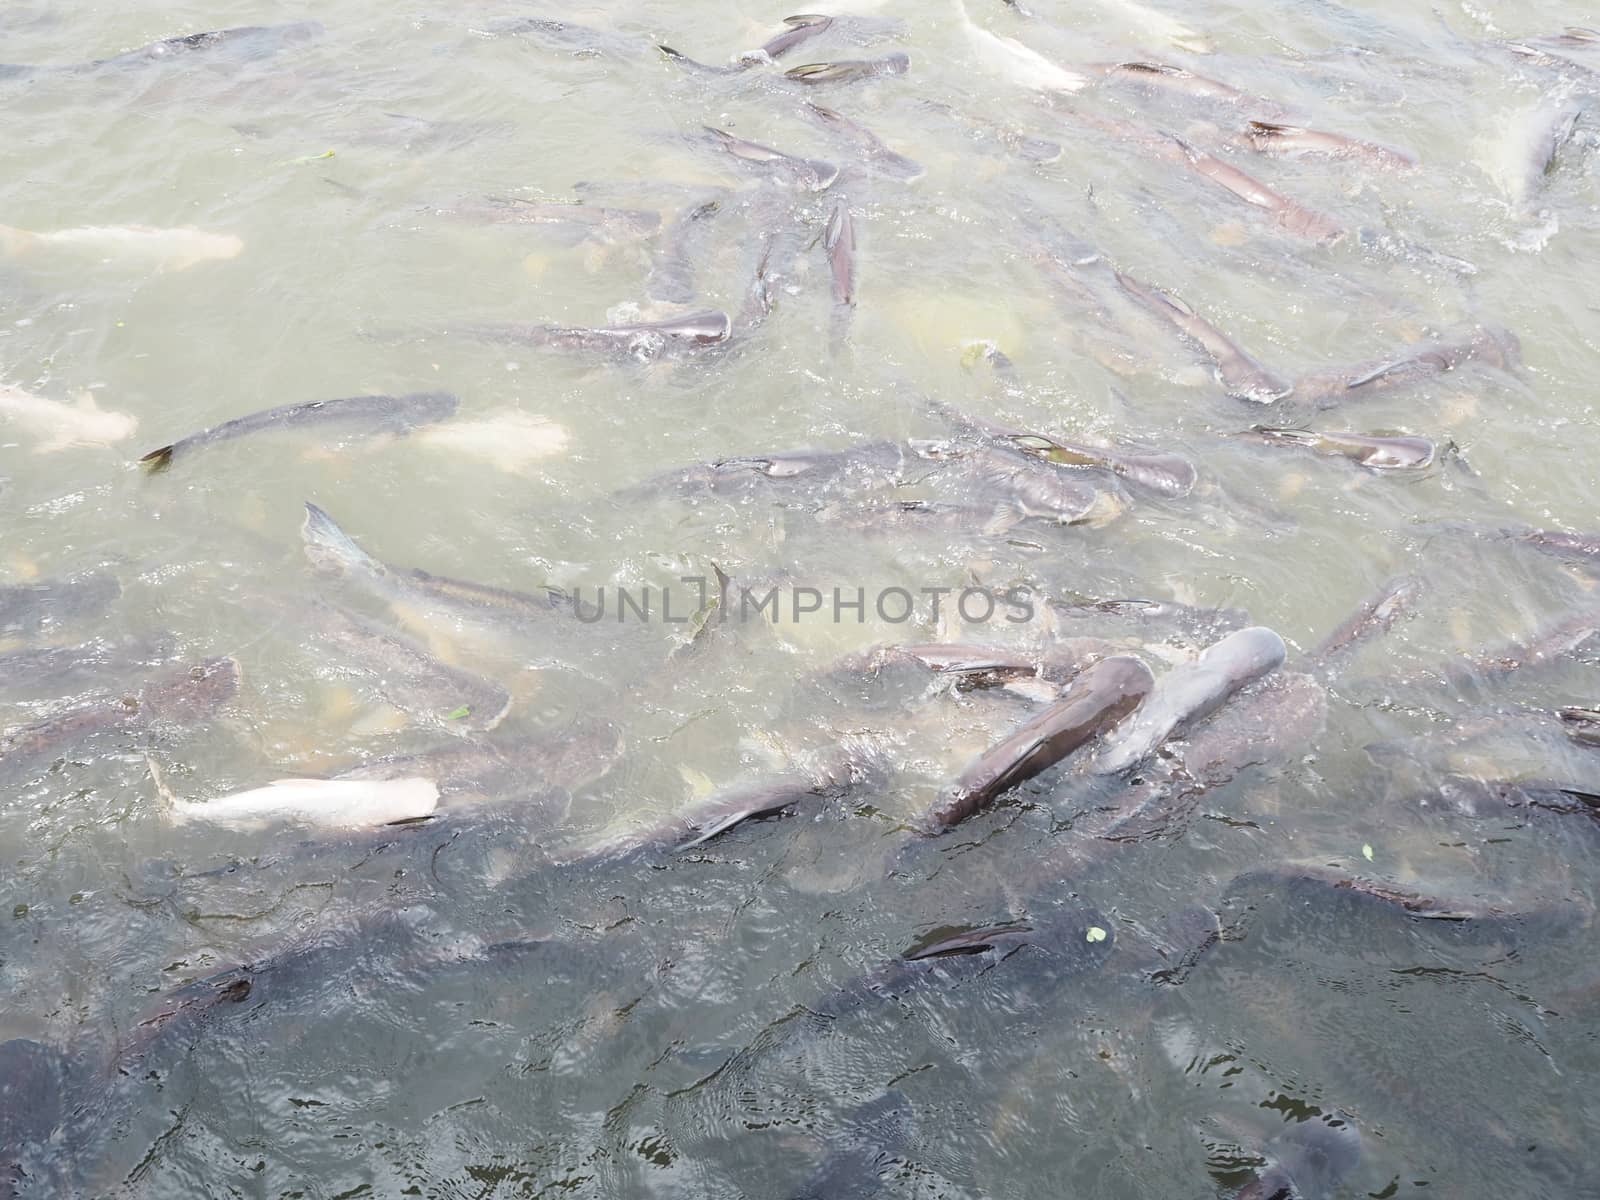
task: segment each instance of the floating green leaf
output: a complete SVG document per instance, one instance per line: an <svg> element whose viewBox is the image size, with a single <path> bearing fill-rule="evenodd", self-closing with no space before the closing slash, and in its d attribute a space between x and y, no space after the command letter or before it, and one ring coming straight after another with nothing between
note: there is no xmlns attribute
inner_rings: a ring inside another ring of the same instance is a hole
<svg viewBox="0 0 1600 1200"><path fill-rule="evenodd" d="M1105 940L1108 935L1106 929L1096 926L1090 926L1086 933L1086 940L1091 943L1097 943Z"/></svg>
<svg viewBox="0 0 1600 1200"><path fill-rule="evenodd" d="M452 721L461 720L467 718L471 713L470 707L464 705L447 714L446 719Z"/></svg>

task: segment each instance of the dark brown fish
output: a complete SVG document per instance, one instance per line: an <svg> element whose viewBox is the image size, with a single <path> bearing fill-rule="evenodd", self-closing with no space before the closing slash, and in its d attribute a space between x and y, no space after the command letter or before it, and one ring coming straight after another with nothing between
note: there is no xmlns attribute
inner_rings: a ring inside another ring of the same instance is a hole
<svg viewBox="0 0 1600 1200"><path fill-rule="evenodd" d="M1269 156L1292 158L1305 157L1338 160L1357 158L1373 165L1389 169L1404 169L1416 166L1418 159L1408 152L1334 133L1263 121L1251 121L1245 131L1245 141L1253 149Z"/></svg>
<svg viewBox="0 0 1600 1200"><path fill-rule="evenodd" d="M1368 435L1345 432L1317 432L1311 430L1254 426L1249 435L1268 445L1301 447L1325 455L1343 457L1367 469L1381 472L1426 470L1437 460L1438 450L1433 442L1424 438L1407 435Z"/></svg>
<svg viewBox="0 0 1600 1200"><path fill-rule="evenodd" d="M1215 379L1230 397L1262 404L1272 403L1289 395L1293 389L1289 384L1269 371L1198 314L1181 299L1142 283L1120 272L1114 272L1117 281L1127 293L1150 311L1166 320L1213 362Z"/></svg>
<svg viewBox="0 0 1600 1200"><path fill-rule="evenodd" d="M1138 706L1155 683L1149 667L1132 656L1112 656L1090 666L1066 687L1059 699L968 766L925 818L923 825L928 833L950 828L992 804L995 799L1058 763L1124 718Z"/></svg>
<svg viewBox="0 0 1600 1200"><path fill-rule="evenodd" d="M902 52L895 52L881 58L870 60L843 60L834 62L805 64L785 71L783 76L790 81L811 85L850 83L871 79L905 74L909 69L909 56Z"/></svg>
<svg viewBox="0 0 1600 1200"><path fill-rule="evenodd" d="M1295 383L1295 395L1325 408L1347 400L1425 382L1467 363L1479 361L1505 370L1515 364L1520 356L1520 346L1514 334L1497 327L1478 327L1466 336L1447 341L1441 340L1410 351L1398 357L1352 367L1326 370L1303 377Z"/></svg>

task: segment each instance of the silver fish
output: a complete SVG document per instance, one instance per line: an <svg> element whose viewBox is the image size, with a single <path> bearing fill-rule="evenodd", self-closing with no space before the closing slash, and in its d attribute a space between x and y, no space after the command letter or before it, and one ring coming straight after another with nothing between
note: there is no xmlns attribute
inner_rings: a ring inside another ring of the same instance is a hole
<svg viewBox="0 0 1600 1200"><path fill-rule="evenodd" d="M1181 299L1142 283L1120 272L1115 272L1116 279L1126 292L1150 311L1164 318L1211 359L1216 379L1230 397L1260 404L1272 403L1291 394L1293 387L1269 371L1198 314Z"/></svg>
<svg viewBox="0 0 1600 1200"><path fill-rule="evenodd" d="M1290 233L1321 243L1333 242L1345 233L1343 226L1333 218L1310 209L1286 197L1239 169L1173 135L1172 140L1191 169L1214 182L1246 203L1269 212L1278 225Z"/></svg>
<svg viewBox="0 0 1600 1200"><path fill-rule="evenodd" d="M1373 165L1389 169L1404 169L1416 166L1418 159L1408 152L1339 134L1262 121L1251 121L1245 131L1246 142L1254 150L1271 156L1295 158L1308 157L1335 160L1358 158Z"/></svg>
<svg viewBox="0 0 1600 1200"><path fill-rule="evenodd" d="M711 138L713 145L741 162L757 168L769 176L789 184L813 191L824 191L838 178L839 168L832 163L798 158L769 147L743 139L711 126L704 126L705 131Z"/></svg>
<svg viewBox="0 0 1600 1200"><path fill-rule="evenodd" d="M121 584L110 573L95 571L68 578L0 587L0 637L22 636L32 638L68 623L99 618L121 595Z"/></svg>
<svg viewBox="0 0 1600 1200"><path fill-rule="evenodd" d="M1254 426L1250 434L1267 444L1307 448L1324 455L1344 457L1368 469L1381 472L1427 470L1438 458L1438 448L1430 439L1406 435L1367 435L1344 432L1319 432L1310 430Z"/></svg>
<svg viewBox="0 0 1600 1200"><path fill-rule="evenodd" d="M1360 609L1331 633L1313 655L1325 664L1377 633L1389 630L1395 622L1413 610L1424 589L1421 577L1406 576L1386 583L1377 595L1362 605Z"/></svg>
<svg viewBox="0 0 1600 1200"><path fill-rule="evenodd" d="M847 201L839 201L829 220L824 237L824 246L829 257L833 301L839 305L852 307L855 303L856 255L854 224Z"/></svg>
<svg viewBox="0 0 1600 1200"><path fill-rule="evenodd" d="M459 405L457 397L447 393L434 392L400 395L370 395L289 405L257 412L188 436L143 455L138 462L153 473L167 468L176 457L185 457L203 447L269 430L335 427L355 427L366 433L405 433L421 425L443 421L454 415Z"/></svg>
<svg viewBox="0 0 1600 1200"><path fill-rule="evenodd" d="M1263 1151L1268 1163L1234 1196L1236 1200L1330 1200L1360 1165L1362 1158L1362 1139L1355 1125L1343 1113L1294 1124L1268 1142Z"/></svg>
<svg viewBox="0 0 1600 1200"><path fill-rule="evenodd" d="M723 208L723 200L717 196L684 208L668 229L654 258L645 288L646 293L652 300L685 305L694 299L694 247L703 237Z"/></svg>
<svg viewBox="0 0 1600 1200"><path fill-rule="evenodd" d="M1496 327L1478 327L1464 337L1448 341L1436 341L1398 357L1350 368L1337 368L1314 373L1301 378L1295 385L1296 396L1315 402L1320 409L1330 407L1342 401L1423 382L1470 362L1482 362L1505 370L1515 364L1520 356L1520 343L1509 331Z"/></svg>
<svg viewBox="0 0 1600 1200"><path fill-rule="evenodd" d="M707 311L653 322L641 322L599 327L581 327L529 324L488 324L458 327L453 333L488 341L541 346L646 362L677 352L689 352L722 344L730 338L732 325L727 313Z"/></svg>
<svg viewBox="0 0 1600 1200"><path fill-rule="evenodd" d="M868 129L834 110L811 102L801 104L800 112L810 117L831 133L848 142L862 153L868 170L875 174L905 182L915 181L925 175L925 167L891 149Z"/></svg>
<svg viewBox="0 0 1600 1200"><path fill-rule="evenodd" d="M1156 751L1169 737L1216 711L1241 687L1277 669L1283 662L1287 651L1281 638L1267 627L1255 626L1233 633L1207 648L1194 662L1175 667L1160 678L1139 711L1111 737L1091 768L1098 774L1112 774L1132 768Z"/></svg>

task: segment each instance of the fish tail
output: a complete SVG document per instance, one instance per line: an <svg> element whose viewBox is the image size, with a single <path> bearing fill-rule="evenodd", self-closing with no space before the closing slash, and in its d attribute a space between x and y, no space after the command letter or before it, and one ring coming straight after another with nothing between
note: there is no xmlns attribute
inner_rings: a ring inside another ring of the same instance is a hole
<svg viewBox="0 0 1600 1200"><path fill-rule="evenodd" d="M307 556L316 568L338 574L346 574L359 570L376 570L377 564L326 512L308 501L306 505L306 516L301 530Z"/></svg>
<svg viewBox="0 0 1600 1200"><path fill-rule="evenodd" d="M11 256L19 255L28 249L37 238L36 234L20 229L6 225L0 225L0 251Z"/></svg>
<svg viewBox="0 0 1600 1200"><path fill-rule="evenodd" d="M157 449L142 456L138 461L143 466L152 474L165 470L170 465L176 446L172 444Z"/></svg>

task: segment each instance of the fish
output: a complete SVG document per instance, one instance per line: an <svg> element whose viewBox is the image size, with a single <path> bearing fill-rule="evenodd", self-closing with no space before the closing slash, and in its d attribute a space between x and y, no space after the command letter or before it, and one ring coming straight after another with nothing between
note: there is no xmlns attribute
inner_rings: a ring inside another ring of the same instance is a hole
<svg viewBox="0 0 1600 1200"><path fill-rule="evenodd" d="M91 393L84 390L71 404L36 396L16 386L0 385L0 427L16 427L37 440L34 453L48 454L79 446L108 446L132 437L138 428L137 418L127 413L102 410Z"/></svg>
<svg viewBox="0 0 1600 1200"><path fill-rule="evenodd" d="M1469 333L1447 340L1441 339L1397 357L1358 366L1321 371L1303 377L1295 383L1295 395L1327 409L1344 400L1392 390L1426 381L1469 362L1482 362L1501 369L1510 369L1520 358L1520 345L1515 335L1500 327L1478 326Z"/></svg>
<svg viewBox="0 0 1600 1200"><path fill-rule="evenodd" d="M423 427L411 436L419 444L487 462L502 471L515 474L525 472L536 463L563 454L568 448L571 436L566 427L554 421L515 409L508 409L473 420L453 420L441 425Z"/></svg>
<svg viewBox="0 0 1600 1200"><path fill-rule="evenodd" d="M336 649L346 664L335 673L341 676L350 668L371 679L381 696L401 711L462 737L484 733L496 728L512 709L512 699L507 690L493 681L441 662L415 641L334 603L319 599L311 604L312 629L321 642Z"/></svg>
<svg viewBox="0 0 1600 1200"><path fill-rule="evenodd" d="M889 1090L881 1096L860 1105L850 1113L841 1132L829 1141L827 1156L792 1195L791 1200L860 1200L877 1195L882 1190L882 1178L910 1138L915 1123L910 1103L898 1090Z"/></svg>
<svg viewBox="0 0 1600 1200"><path fill-rule="evenodd" d="M1280 667L1287 653L1281 637L1264 626L1252 626L1229 635L1207 648L1195 661L1173 668L1160 678L1137 712L1109 738L1090 769L1097 774L1112 774L1131 769L1155 752L1169 737L1218 710L1237 690Z"/></svg>
<svg viewBox="0 0 1600 1200"><path fill-rule="evenodd" d="M1559 717L1566 733L1574 741L1583 745L1600 747L1600 709L1569 706L1559 710Z"/></svg>
<svg viewBox="0 0 1600 1200"><path fill-rule="evenodd" d="M1114 276L1125 292L1148 310L1165 319L1190 342L1199 347L1213 363L1215 379L1230 397L1260 404L1270 404L1291 395L1293 386L1270 372L1199 315L1184 301L1136 280L1117 270Z"/></svg>
<svg viewBox="0 0 1600 1200"><path fill-rule="evenodd" d="M871 60L843 60L832 62L807 64L788 69L783 74L785 79L809 85L820 85L857 82L869 79L901 75L909 71L910 57L899 51L880 58Z"/></svg>
<svg viewBox="0 0 1600 1200"><path fill-rule="evenodd" d="M1258 152L1274 157L1327 159L1336 161L1357 158L1375 166L1395 170L1408 169L1417 165L1418 158L1409 152L1338 134L1253 119L1246 128L1244 136L1247 145Z"/></svg>
<svg viewBox="0 0 1600 1200"><path fill-rule="evenodd" d="M96 619L103 615L122 594L120 582L108 572L94 571L66 578L0 587L0 637L34 637L51 632L59 625Z"/></svg>
<svg viewBox="0 0 1600 1200"><path fill-rule="evenodd" d="M834 679L872 678L895 665L908 664L936 674L953 677L958 691L1000 686L1021 679L1036 679L1059 685L1069 682L1091 666L1114 653L1111 643L1099 638L1059 638L1035 652L988 646L944 643L879 645L845 657L833 666L827 674Z"/></svg>
<svg viewBox="0 0 1600 1200"><path fill-rule="evenodd" d="M613 33L557 19L538 17L522 17L491 22L473 32L479 36L492 37L530 35L550 48L567 52L578 58L608 57L626 60L643 58L652 48L651 42L644 38Z"/></svg>
<svg viewBox="0 0 1600 1200"><path fill-rule="evenodd" d="M1164 498L1175 499L1190 495L1198 481L1198 473L1193 463L1180 455L1167 453L1147 453L1061 441L1030 433L1013 434L1013 441L1025 451L1056 465L1103 469L1121 479Z"/></svg>
<svg viewBox="0 0 1600 1200"><path fill-rule="evenodd" d="M376 781L364 780L279 779L265 786L196 803L170 799L165 806L168 819L175 823L201 822L242 830L253 830L284 822L337 830L359 829L422 820L434 815L440 790L431 779L414 778Z"/></svg>
<svg viewBox="0 0 1600 1200"><path fill-rule="evenodd" d="M1155 682L1149 667L1136 657L1119 655L1102 659L1078 674L1056 701L976 759L940 797L921 825L926 832L942 832L991 805L998 797L1059 762L1125 718L1145 699Z"/></svg>
<svg viewBox="0 0 1600 1200"><path fill-rule="evenodd" d="M326 30L317 21L300 21L274 25L236 27L165 38L140 48L90 62L60 66L30 66L0 65L0 75L27 75L46 72L88 72L106 68L128 68L160 63L194 54L220 49L234 53L243 58L261 58L277 53L282 47L320 37Z"/></svg>
<svg viewBox="0 0 1600 1200"><path fill-rule="evenodd" d="M925 175L925 168L919 163L891 149L868 129L834 110L811 102L805 102L800 107L801 114L811 118L842 141L846 141L861 152L868 170L874 174L904 182L912 182Z"/></svg>
<svg viewBox="0 0 1600 1200"><path fill-rule="evenodd" d="M213 658L192 666L179 666L146 682L137 692L112 699L101 699L84 703L0 736L0 767L14 768L104 731L143 729L158 724L194 724L209 717L236 694L239 680L239 666L232 658Z"/></svg>
<svg viewBox="0 0 1600 1200"><path fill-rule="evenodd" d="M498 224L531 224L573 226L608 240L636 240L652 236L661 229L661 213L649 210L616 208L582 203L548 202L516 197L489 197L481 201L464 201L439 210L442 214Z"/></svg>
<svg viewBox="0 0 1600 1200"><path fill-rule="evenodd" d="M1233 1200L1331 1200L1362 1162L1362 1140L1359 1131L1347 1115L1326 1114L1311 1120L1300 1120L1270 1140L1264 1149L1266 1164L1235 1196Z"/></svg>
<svg viewBox="0 0 1600 1200"><path fill-rule="evenodd" d="M1207 37L1168 14L1136 0L1107 0L1107 6L1116 11L1122 18L1135 24L1151 37L1162 38L1177 47L1195 54L1210 54L1215 49Z"/></svg>
<svg viewBox="0 0 1600 1200"><path fill-rule="evenodd" d="M0 1043L0 1190L8 1196L26 1193L16 1191L30 1176L26 1168L34 1165L25 1161L29 1149L44 1146L68 1109L66 1098L68 1083L67 1059L59 1052L31 1039L17 1038Z"/></svg>
<svg viewBox="0 0 1600 1200"><path fill-rule="evenodd" d="M370 556L322 509L308 501L301 534L306 555L314 569L331 576L348 579L390 602L445 610L477 620L489 618L516 625L548 619L551 614L571 607L567 595L550 589L544 597L429 574L418 568L393 567Z"/></svg>
<svg viewBox="0 0 1600 1200"><path fill-rule="evenodd" d="M800 14L783 18L784 30L766 41L760 48L760 53L769 59L775 60L795 47L823 34L835 23L832 17L816 14Z"/></svg>
<svg viewBox="0 0 1600 1200"><path fill-rule="evenodd" d="M1015 39L995 34L972 23L962 0L955 0L957 18L970 45L987 66L1021 86L1040 91L1073 93L1084 89L1090 82L1087 76L1061 67Z"/></svg>
<svg viewBox="0 0 1600 1200"><path fill-rule="evenodd" d="M600 327L581 327L529 324L489 324L459 327L453 333L487 341L550 347L646 362L653 361L671 353L692 351L720 345L730 339L732 324L727 314L719 311L705 311L653 322L639 322Z"/></svg>
<svg viewBox="0 0 1600 1200"><path fill-rule="evenodd" d="M1375 596L1363 604L1354 614L1328 635L1312 656L1325 664L1350 650L1376 633L1388 631L1402 617L1411 613L1426 587L1420 576L1407 575L1386 583Z"/></svg>
<svg viewBox="0 0 1600 1200"><path fill-rule="evenodd" d="M339 781L388 781L423 777L437 784L442 801L456 808L466 797L502 802L578 787L606 775L621 754L624 743L619 727L604 719L580 718L560 730L492 739L471 740L414 754L383 757L336 773L333 778Z"/></svg>
<svg viewBox="0 0 1600 1200"><path fill-rule="evenodd" d="M1438 447L1430 439L1409 435L1368 435L1345 432L1319 432L1306 429L1279 428L1257 425L1249 433L1266 444L1307 448L1323 455L1343 457L1367 469L1378 472L1421 471L1430 468L1438 458Z"/></svg>
<svg viewBox="0 0 1600 1200"><path fill-rule="evenodd" d="M145 226L91 226L36 232L0 224L0 251L14 257L42 251L59 251L95 256L105 261L121 260L152 261L162 269L183 270L203 262L230 260L239 256L244 248L243 240L236 235L212 233L190 228L160 228Z"/></svg>
<svg viewBox="0 0 1600 1200"><path fill-rule="evenodd" d="M448 393L431 392L400 395L368 395L279 406L240 417L183 438L143 455L138 462L152 473L167 469L177 457L186 457L205 447L268 430L337 427L354 427L363 434L403 434L422 425L443 421L454 415L460 403L457 397Z"/></svg>
<svg viewBox="0 0 1600 1200"><path fill-rule="evenodd" d="M26 691L36 698L44 688L81 688L103 678L120 667L152 661L163 656L154 643L140 641L118 642L97 639L83 644L36 647L0 653L0 690Z"/></svg>
<svg viewBox="0 0 1600 1200"><path fill-rule="evenodd" d="M1548 98L1524 116L1512 135L1511 162L1504 170L1501 181L1510 200L1517 205L1529 204L1542 188L1561 150L1572 137L1587 107L1584 103L1558 94Z"/></svg>
<svg viewBox="0 0 1600 1200"><path fill-rule="evenodd" d="M1277 224L1287 232L1320 243L1330 243L1339 239L1347 231L1333 218L1310 209L1284 196L1237 168L1174 135L1168 135L1190 168L1250 205L1270 213Z"/></svg>
<svg viewBox="0 0 1600 1200"><path fill-rule="evenodd" d="M803 450L732 456L670 472L627 490L621 495L630 500L669 490L687 496L702 494L744 495L814 489L817 496L850 495L890 488L902 481L908 469L924 464L911 446L888 440L863 443L839 450Z"/></svg>
<svg viewBox="0 0 1600 1200"><path fill-rule="evenodd" d="M824 244L829 260L834 304L848 307L855 305L856 267L856 248L853 218L847 202L841 200L835 207L827 225L824 237Z"/></svg>
<svg viewBox="0 0 1600 1200"><path fill-rule="evenodd" d="M772 148L740 138L711 126L703 126L713 145L735 159L778 181L810 191L824 191L839 177L839 168L831 163L794 157Z"/></svg>
<svg viewBox="0 0 1600 1200"><path fill-rule="evenodd" d="M1516 539L1553 555L1584 564L1600 565L1600 536L1589 534L1576 534L1551 530L1529 530L1511 535Z"/></svg>
<svg viewBox="0 0 1600 1200"><path fill-rule="evenodd" d="M1100 65L1096 68L1108 79L1122 78L1141 85L1162 87L1193 98L1220 101L1235 104L1253 99L1227 84L1198 75L1184 68L1158 62L1140 61L1125 61Z"/></svg>
<svg viewBox="0 0 1600 1200"><path fill-rule="evenodd" d="M1589 607L1573 612L1542 628L1528 639L1466 657L1446 668L1445 675L1449 682L1460 685L1475 677L1500 678L1522 669L1565 657L1575 652L1600 633L1600 608Z"/></svg>
<svg viewBox="0 0 1600 1200"><path fill-rule="evenodd" d="M695 298L693 248L723 209L722 199L713 197L684 208L668 229L656 254L645 287L646 294L651 300L686 305Z"/></svg>

